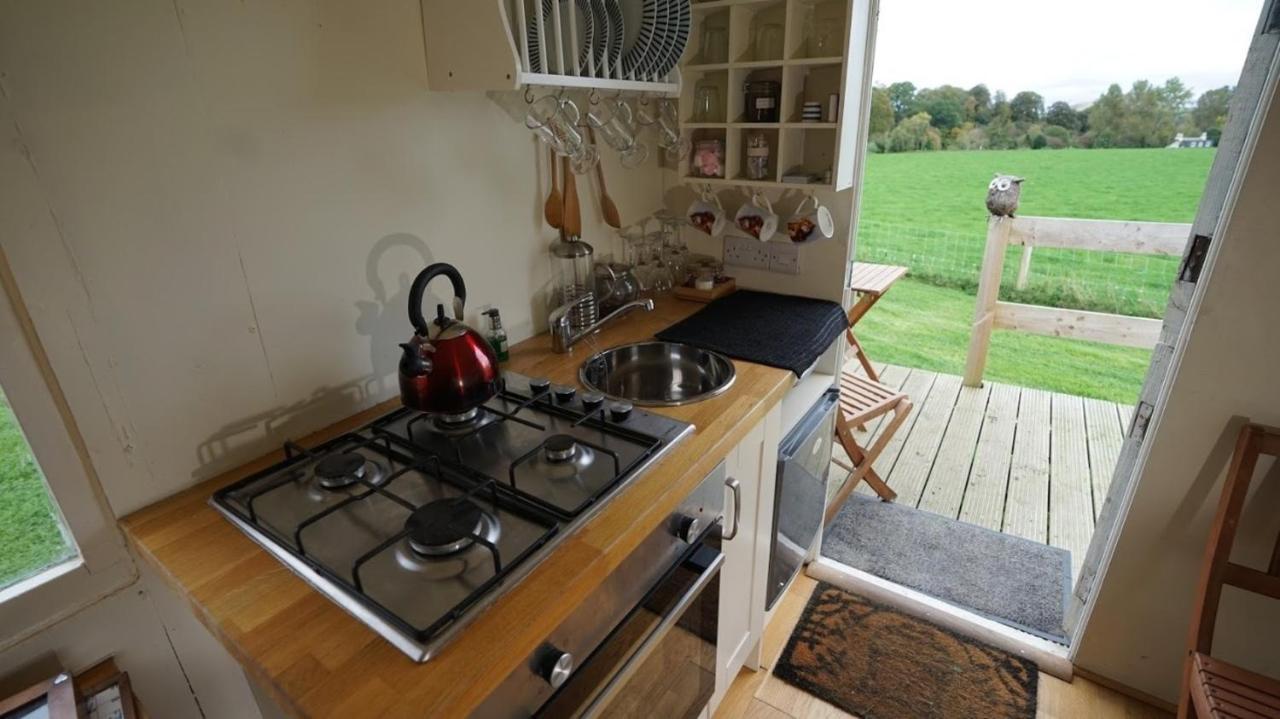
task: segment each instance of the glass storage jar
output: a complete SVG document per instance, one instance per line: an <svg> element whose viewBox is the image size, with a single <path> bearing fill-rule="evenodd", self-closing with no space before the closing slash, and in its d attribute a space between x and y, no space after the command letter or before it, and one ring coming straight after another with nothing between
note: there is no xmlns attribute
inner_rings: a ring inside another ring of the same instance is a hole
<svg viewBox="0 0 1280 719"><path fill-rule="evenodd" d="M770 123L779 121L780 113L780 83L772 80L763 81L749 81L745 83L745 115L748 122Z"/></svg>

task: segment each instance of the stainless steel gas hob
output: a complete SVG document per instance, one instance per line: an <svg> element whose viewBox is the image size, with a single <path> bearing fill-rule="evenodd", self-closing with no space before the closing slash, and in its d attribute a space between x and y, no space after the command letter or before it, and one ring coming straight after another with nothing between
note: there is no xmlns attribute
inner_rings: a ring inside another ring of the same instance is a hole
<svg viewBox="0 0 1280 719"><path fill-rule="evenodd" d="M417 661L426 661L498 597L515 585L562 539L694 428L690 425L592 394L507 372L503 391L474 411L458 416L429 415L402 408L312 449L285 443L286 461L219 490L211 500L216 509L305 580Z"/></svg>

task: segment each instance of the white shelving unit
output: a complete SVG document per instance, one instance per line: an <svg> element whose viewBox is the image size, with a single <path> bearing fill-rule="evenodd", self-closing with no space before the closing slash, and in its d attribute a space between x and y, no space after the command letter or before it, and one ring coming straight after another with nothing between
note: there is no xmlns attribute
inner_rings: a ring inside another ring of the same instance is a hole
<svg viewBox="0 0 1280 719"><path fill-rule="evenodd" d="M693 184L832 189L839 190L852 186L857 141L865 124L865 96L869 94L871 53L874 35L874 0L716 0L694 3L690 43L681 66L683 82L680 92L680 120L691 141L720 140L725 145L724 177L694 176L687 161L679 169L681 180ZM781 83L779 122L765 123L747 122L744 87L746 81L771 80ZM762 131L771 147L767 180L746 180L745 148L749 135ZM831 44L840 54L812 55L813 41L805 19L813 11L822 26L839 28ZM761 24L781 25L783 42L781 56L759 57L754 36ZM716 117L695 116L695 99L700 85L718 89L720 111ZM723 28L727 34L727 57L707 57L704 29ZM783 175L806 171L822 177L830 168L831 182L782 183ZM819 122L801 122L802 106L807 100L821 103L824 118ZM836 117L828 117L828 101L831 94L838 94Z"/></svg>
<svg viewBox="0 0 1280 719"><path fill-rule="evenodd" d="M596 64L592 58L581 68L573 59L580 57L576 12L562 10L562 2L549 2L550 12L542 13L543 3L532 0L421 0L429 85L431 89L444 91L513 90L531 86L595 89L674 96L679 92L681 73L678 66L662 77L627 75L620 67ZM531 21L537 29L538 46L548 52L538 63L532 62L526 27Z"/></svg>

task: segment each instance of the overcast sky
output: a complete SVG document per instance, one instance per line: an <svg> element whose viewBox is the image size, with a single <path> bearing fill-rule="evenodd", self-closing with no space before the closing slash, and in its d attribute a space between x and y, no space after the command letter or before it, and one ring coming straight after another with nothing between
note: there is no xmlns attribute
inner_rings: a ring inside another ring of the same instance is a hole
<svg viewBox="0 0 1280 719"><path fill-rule="evenodd" d="M1198 94L1207 89L1236 83L1263 0L1019 0L964 2L949 0L881 0L874 81L878 86L908 79L920 88L951 84L967 88L983 82L994 92L1003 88L1009 97L1026 88L1043 94L1046 106L1057 99L1077 104L1093 102L1113 81L1127 89L1134 80L1145 79L1158 83L1177 75Z"/></svg>

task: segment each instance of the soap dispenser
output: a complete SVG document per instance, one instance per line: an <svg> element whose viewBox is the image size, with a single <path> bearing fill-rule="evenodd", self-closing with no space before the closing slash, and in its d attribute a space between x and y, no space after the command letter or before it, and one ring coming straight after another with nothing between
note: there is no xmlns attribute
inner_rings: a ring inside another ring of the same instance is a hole
<svg viewBox="0 0 1280 719"><path fill-rule="evenodd" d="M497 355L500 362L506 362L509 358L507 333L503 330L498 308L490 308L482 313L489 318L491 326L487 339L494 351Z"/></svg>

